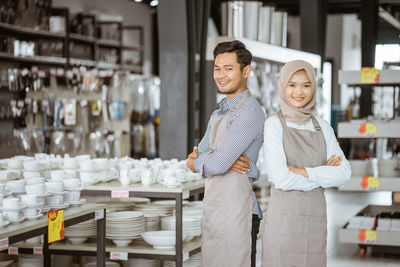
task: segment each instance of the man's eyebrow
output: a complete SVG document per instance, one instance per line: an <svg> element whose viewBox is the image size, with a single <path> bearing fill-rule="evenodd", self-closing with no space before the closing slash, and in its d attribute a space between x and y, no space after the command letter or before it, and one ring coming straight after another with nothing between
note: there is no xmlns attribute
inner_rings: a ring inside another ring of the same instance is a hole
<svg viewBox="0 0 400 267"><path fill-rule="evenodd" d="M233 65L227 64L228 65L223 65L222 67L233 67ZM214 65L214 67L221 67L219 65Z"/></svg>

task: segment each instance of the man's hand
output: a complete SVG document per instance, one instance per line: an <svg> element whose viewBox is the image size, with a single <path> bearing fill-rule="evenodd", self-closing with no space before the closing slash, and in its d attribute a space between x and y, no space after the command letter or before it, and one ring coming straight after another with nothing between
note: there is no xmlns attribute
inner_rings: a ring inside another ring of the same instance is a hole
<svg viewBox="0 0 400 267"><path fill-rule="evenodd" d="M230 169L231 170L241 174L243 174L249 171L250 169L250 159L247 158L243 156L240 156L235 162Z"/></svg>
<svg viewBox="0 0 400 267"><path fill-rule="evenodd" d="M193 148L193 152L188 155L187 161L187 165L190 170L195 173L197 172L194 165L194 161L198 158L198 149L196 146Z"/></svg>
<svg viewBox="0 0 400 267"><path fill-rule="evenodd" d="M308 178L309 178L308 174L305 168L298 168L288 165L287 164L288 169L294 173L304 176Z"/></svg>
<svg viewBox="0 0 400 267"><path fill-rule="evenodd" d="M342 159L342 157L340 156L337 157L335 153L334 155L331 156L328 160L326 164L326 166L340 166Z"/></svg>

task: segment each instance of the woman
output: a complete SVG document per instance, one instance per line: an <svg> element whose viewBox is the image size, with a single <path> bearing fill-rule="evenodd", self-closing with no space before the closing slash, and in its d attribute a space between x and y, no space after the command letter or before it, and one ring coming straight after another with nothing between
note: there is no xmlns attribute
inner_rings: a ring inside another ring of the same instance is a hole
<svg viewBox="0 0 400 267"><path fill-rule="evenodd" d="M326 202L323 188L340 186L346 183L351 175L351 169L335 137L333 130L326 121L311 115L311 108L315 105L316 91L315 69L307 62L298 60L285 64L281 70L279 83L280 101L280 111L266 120L264 131L264 149L266 160L266 170L269 180L272 184L270 198L263 235L262 267L270 267L289 266L316 267L326 266L326 247L327 231Z"/></svg>

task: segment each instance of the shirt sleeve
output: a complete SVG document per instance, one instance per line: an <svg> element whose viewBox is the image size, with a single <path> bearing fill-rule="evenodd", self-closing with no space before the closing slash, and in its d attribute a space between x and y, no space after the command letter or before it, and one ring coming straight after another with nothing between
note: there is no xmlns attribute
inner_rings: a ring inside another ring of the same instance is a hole
<svg viewBox="0 0 400 267"><path fill-rule="evenodd" d="M263 130L264 116L261 110L259 112L255 107L249 106L251 107L242 107L228 124L227 130L216 149L202 155L195 160L195 168L197 172L201 173L203 177L207 178L214 175L224 174L228 171L241 154L242 155L246 149L257 136L261 135Z"/></svg>
<svg viewBox="0 0 400 267"><path fill-rule="evenodd" d="M291 190L309 191L319 187L319 184L304 176L295 173L289 170L287 166L287 161L283 145L283 136L282 131L283 131L281 123L278 117L274 116L267 119L264 127L264 151L266 166L266 172L269 181L274 184L275 188L286 191Z"/></svg>
<svg viewBox="0 0 400 267"><path fill-rule="evenodd" d="M351 167L349 162L346 158L343 152L338 143L333 130L329 123L321 119L318 119L322 130L324 134L327 151L327 159L329 159L332 155L341 156L342 160L340 166L320 166L312 168L305 168L309 176L310 180L314 181L324 188L332 187L336 187L344 185L349 179L351 175Z"/></svg>
<svg viewBox="0 0 400 267"><path fill-rule="evenodd" d="M210 148L209 143L210 127L211 128L210 122L209 120L206 132L203 137L199 144L198 145L198 156L200 156L208 152L209 152Z"/></svg>

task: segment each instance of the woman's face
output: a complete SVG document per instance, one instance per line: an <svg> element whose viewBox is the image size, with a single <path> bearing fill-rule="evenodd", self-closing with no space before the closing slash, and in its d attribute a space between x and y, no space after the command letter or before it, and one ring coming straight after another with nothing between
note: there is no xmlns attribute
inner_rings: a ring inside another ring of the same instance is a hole
<svg viewBox="0 0 400 267"><path fill-rule="evenodd" d="M285 97L288 103L293 106L297 108L301 108L307 105L311 101L313 93L312 92L312 85L305 70L299 70L292 75L287 85L285 92Z"/></svg>

